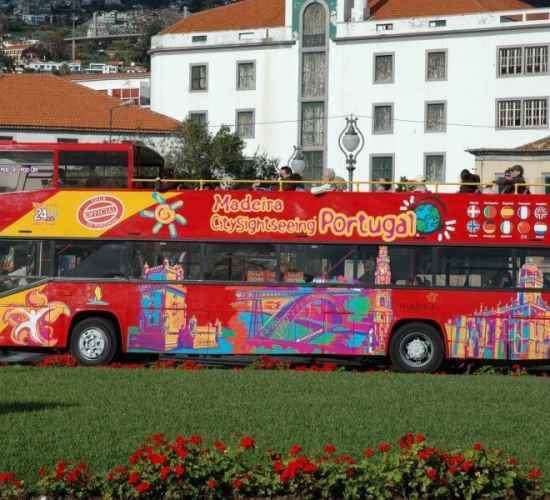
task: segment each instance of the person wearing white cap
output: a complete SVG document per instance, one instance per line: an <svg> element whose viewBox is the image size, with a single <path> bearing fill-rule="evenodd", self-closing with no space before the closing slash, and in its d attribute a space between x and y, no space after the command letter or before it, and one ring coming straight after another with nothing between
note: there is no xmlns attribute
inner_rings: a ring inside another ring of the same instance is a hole
<svg viewBox="0 0 550 500"><path fill-rule="evenodd" d="M317 195L328 192L335 191L341 191L345 190L345 180L335 175L335 171L331 168L324 169L323 181L326 182L320 186L316 186L310 189L312 194Z"/></svg>

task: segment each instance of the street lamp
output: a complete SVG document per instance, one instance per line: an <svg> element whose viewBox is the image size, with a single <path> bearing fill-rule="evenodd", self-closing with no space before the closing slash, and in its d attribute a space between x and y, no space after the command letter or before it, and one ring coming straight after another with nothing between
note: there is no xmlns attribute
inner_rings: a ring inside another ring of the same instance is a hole
<svg viewBox="0 0 550 500"><path fill-rule="evenodd" d="M301 146L293 146L294 150L287 163L287 164L291 169L293 173L297 174L302 175L305 169L305 163L303 154Z"/></svg>
<svg viewBox="0 0 550 500"><path fill-rule="evenodd" d="M128 100L124 101L120 104L113 107L109 109L109 143L112 143L112 131L113 111L116 109L129 106L129 105L133 104L132 100Z"/></svg>
<svg viewBox="0 0 550 500"><path fill-rule="evenodd" d="M364 136L357 126L358 118L353 115L346 116L346 125L339 137L338 143L339 147L346 157L346 167L348 171L348 187L349 191L353 191L353 175L358 155L362 150L365 144Z"/></svg>

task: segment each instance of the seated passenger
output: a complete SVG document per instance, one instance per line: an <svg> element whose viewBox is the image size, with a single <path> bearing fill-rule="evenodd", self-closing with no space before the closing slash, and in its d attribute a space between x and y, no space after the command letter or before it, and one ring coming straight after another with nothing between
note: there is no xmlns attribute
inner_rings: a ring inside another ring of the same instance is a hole
<svg viewBox="0 0 550 500"><path fill-rule="evenodd" d="M377 192L388 192L392 191L392 184L390 179L386 178L380 178L378 179L377 180L378 184L375 184L374 191Z"/></svg>
<svg viewBox="0 0 550 500"><path fill-rule="evenodd" d="M345 190L345 182L343 179L336 177L334 170L330 168L325 170L323 177L324 184L311 188L311 194L317 195L333 191L340 191Z"/></svg>
<svg viewBox="0 0 550 500"><path fill-rule="evenodd" d="M530 194L529 187L520 184L525 184L524 173L524 168L520 165L515 165L511 168L506 170L503 178L501 178L496 181L499 188L499 193L504 194Z"/></svg>
<svg viewBox="0 0 550 500"><path fill-rule="evenodd" d="M291 167L285 166L280 169L279 174L279 178L284 181L302 181L303 179L301 175L296 173L293 173ZM283 183L282 190L285 191L304 191L305 189L304 184L296 182L289 183Z"/></svg>
<svg viewBox="0 0 550 500"><path fill-rule="evenodd" d="M480 176L476 174L471 173L468 169L463 169L460 175L460 179L461 183L459 191L461 193L480 193L482 189L480 185ZM477 185L474 184L477 183Z"/></svg>

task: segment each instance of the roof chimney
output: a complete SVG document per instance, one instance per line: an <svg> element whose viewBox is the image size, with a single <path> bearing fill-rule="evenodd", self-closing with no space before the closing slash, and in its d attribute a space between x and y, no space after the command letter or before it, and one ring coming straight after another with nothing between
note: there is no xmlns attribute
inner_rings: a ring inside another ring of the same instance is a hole
<svg viewBox="0 0 550 500"><path fill-rule="evenodd" d="M351 16L351 20L354 22L360 22L366 20L370 15L370 9L368 5L368 0L354 0L354 5L352 9Z"/></svg>

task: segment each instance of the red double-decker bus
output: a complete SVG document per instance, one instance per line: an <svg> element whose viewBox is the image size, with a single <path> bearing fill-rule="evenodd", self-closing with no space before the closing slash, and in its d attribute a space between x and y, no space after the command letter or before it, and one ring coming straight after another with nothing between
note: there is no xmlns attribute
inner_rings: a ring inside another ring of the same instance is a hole
<svg viewBox="0 0 550 500"><path fill-rule="evenodd" d="M548 246L548 196L514 195L331 192L316 196L306 192L275 192L196 190L154 191L138 187L131 167L124 185L94 187L84 165L78 166L78 177L59 160L53 164L52 184L25 192L3 192L0 197L0 345L6 348L46 348L71 351L83 364L107 363L119 352L221 355L248 354L388 357L398 369L425 373L436 370L445 359L510 360L550 360L550 250ZM0 146L0 168L21 176L31 168L10 158L10 145ZM66 183L67 178L86 179L86 186ZM91 145L71 145L71 150L91 151ZM105 178L110 165L97 165Z"/></svg>

